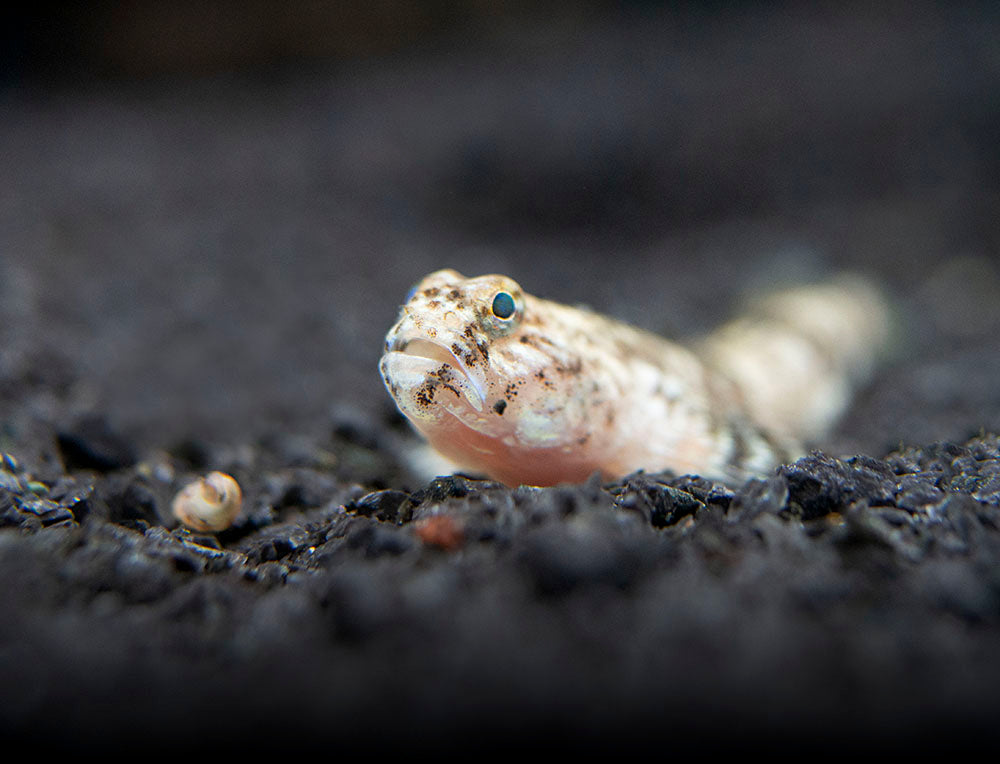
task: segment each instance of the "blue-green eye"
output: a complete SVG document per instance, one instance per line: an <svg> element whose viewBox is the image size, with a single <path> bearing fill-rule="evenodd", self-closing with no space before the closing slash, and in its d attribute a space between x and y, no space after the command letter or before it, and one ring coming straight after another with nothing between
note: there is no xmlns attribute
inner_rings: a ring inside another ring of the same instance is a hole
<svg viewBox="0 0 1000 764"><path fill-rule="evenodd" d="M500 292L495 295L492 305L492 312L497 318L504 319L509 319L514 315L516 308L514 298L508 292Z"/></svg>

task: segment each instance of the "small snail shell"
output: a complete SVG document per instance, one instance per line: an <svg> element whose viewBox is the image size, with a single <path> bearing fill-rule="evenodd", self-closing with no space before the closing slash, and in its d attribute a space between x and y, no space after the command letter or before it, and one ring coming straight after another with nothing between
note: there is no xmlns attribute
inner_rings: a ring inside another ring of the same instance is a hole
<svg viewBox="0 0 1000 764"><path fill-rule="evenodd" d="M242 500L242 494L238 483L228 474L216 471L190 484L177 493L172 502L172 510L175 517L186 526L194 530L205 532L221 531L229 527L240 511Z"/></svg>

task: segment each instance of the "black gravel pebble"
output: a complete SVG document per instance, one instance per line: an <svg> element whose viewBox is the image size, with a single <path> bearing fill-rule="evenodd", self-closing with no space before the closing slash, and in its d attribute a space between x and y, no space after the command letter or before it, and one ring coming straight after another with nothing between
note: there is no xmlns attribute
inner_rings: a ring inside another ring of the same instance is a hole
<svg viewBox="0 0 1000 764"><path fill-rule="evenodd" d="M111 428L106 419L98 415L92 415L83 418L58 431L57 438L60 451L67 469L89 469L106 472L130 466L136 462L136 456L133 446L122 436Z"/></svg>
<svg viewBox="0 0 1000 764"><path fill-rule="evenodd" d="M415 503L408 493L396 490L383 490L367 494L359 499L348 504L347 509L362 515L373 515L381 521L386 522L405 521L409 518Z"/></svg>

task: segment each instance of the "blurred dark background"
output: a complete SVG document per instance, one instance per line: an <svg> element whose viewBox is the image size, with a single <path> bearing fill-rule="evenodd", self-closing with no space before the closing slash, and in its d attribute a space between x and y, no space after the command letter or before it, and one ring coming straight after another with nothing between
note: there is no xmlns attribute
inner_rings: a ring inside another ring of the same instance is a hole
<svg viewBox="0 0 1000 764"><path fill-rule="evenodd" d="M533 293L583 303L661 332L692 336L730 315L746 292L846 268L867 272L896 296L901 328L897 353L824 447L881 451L902 441L927 442L1000 427L1000 267L1000 6L994 3L691 4L474 2L142 2L27 3L4 11L0 90L0 447L31 452L40 428L98 411L147 450L195 435L218 441L249 439L275 429L319 435L345 415L386 422L391 408L375 369L382 339L409 284L435 268L452 266L470 274L505 271Z"/></svg>

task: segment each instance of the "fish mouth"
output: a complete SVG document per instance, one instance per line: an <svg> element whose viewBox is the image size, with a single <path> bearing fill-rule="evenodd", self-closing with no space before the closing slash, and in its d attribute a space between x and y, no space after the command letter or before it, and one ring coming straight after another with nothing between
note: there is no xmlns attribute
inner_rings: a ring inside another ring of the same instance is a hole
<svg viewBox="0 0 1000 764"><path fill-rule="evenodd" d="M421 338L406 339L398 338L388 344L382 363L384 374L392 367L406 366L409 373L419 373L424 377L444 365L457 372L456 377L446 380L446 386L460 390L462 395L478 413L484 409L485 397L482 383L471 373L466 364L449 349L440 343Z"/></svg>
<svg viewBox="0 0 1000 764"><path fill-rule="evenodd" d="M393 352L400 352L411 356L430 359L462 369L461 361L449 350L443 346L432 341L424 339L411 339L393 343L389 350Z"/></svg>

